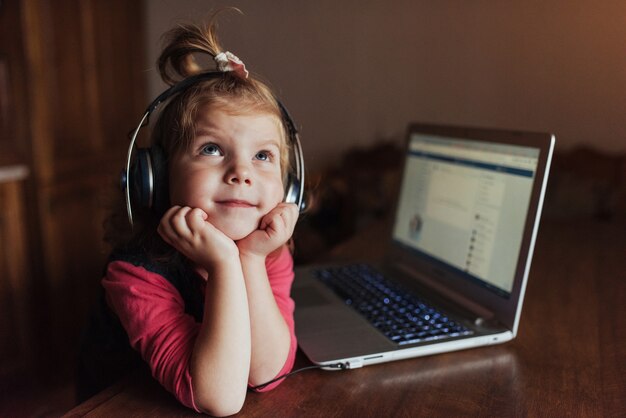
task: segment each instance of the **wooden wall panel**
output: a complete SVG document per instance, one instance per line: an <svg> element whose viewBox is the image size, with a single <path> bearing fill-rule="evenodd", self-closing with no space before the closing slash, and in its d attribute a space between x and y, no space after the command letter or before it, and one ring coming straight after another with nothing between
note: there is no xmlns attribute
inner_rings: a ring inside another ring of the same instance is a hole
<svg viewBox="0 0 626 418"><path fill-rule="evenodd" d="M16 179L6 182L0 181L0 376L13 373L15 369L22 367L31 357L32 334L30 324L32 317L32 309L30 297L31 287L30 274L28 260L28 250L27 235L25 225L23 184L22 179Z"/></svg>
<svg viewBox="0 0 626 418"><path fill-rule="evenodd" d="M44 215L43 231L45 242L50 304L53 314L51 327L56 331L52 337L55 341L54 346L60 348L63 353L75 350L80 331L92 305L101 278L103 265L106 256L102 240L102 227L105 215L105 196L108 184L98 182L84 181L68 186L60 186L45 191L45 198L49 201L48 210Z"/></svg>
<svg viewBox="0 0 626 418"><path fill-rule="evenodd" d="M79 158L93 150L90 146L89 138L98 134L99 128L94 122L94 105L95 95L91 90L95 88L92 75L95 65L92 59L93 43L92 44L93 30L85 20L89 20L81 10L91 1L57 1L46 16L51 38L45 41L52 54L50 64L54 63L53 76L55 81L49 86L51 105L52 117L54 121L54 157L62 159Z"/></svg>
<svg viewBox="0 0 626 418"><path fill-rule="evenodd" d="M52 158L42 163L48 167L55 183L70 180L78 174L98 176L104 174L103 168L110 170L112 159L122 162L118 164L121 170L128 139L128 133L137 123L146 104L143 53L143 42L141 2L116 0L104 2L92 0L74 1L64 0L44 3L41 7L46 13L40 16L47 30L46 49L40 58L42 62L54 63L54 71L42 87L47 93L52 124L51 146Z"/></svg>
<svg viewBox="0 0 626 418"><path fill-rule="evenodd" d="M143 2L120 0L6 0L19 5L16 32L23 36L24 62L21 69L26 79L25 109L30 124L27 139L32 177L28 190L32 266L35 270L34 281L41 312L39 329L44 359L56 358L71 361L73 357L61 354L75 351L79 332L94 299L94 292L100 280L104 261L102 224L107 206L106 197L111 191L124 164L125 151L128 143L127 134L137 122L146 104L143 53Z"/></svg>
<svg viewBox="0 0 626 418"><path fill-rule="evenodd" d="M33 289L30 265L30 250L26 219L25 182L28 173L27 164L30 147L28 115L26 103L26 84L24 47L21 32L21 4L16 0L0 2L0 376L17 373L32 359L32 301L30 297Z"/></svg>
<svg viewBox="0 0 626 418"><path fill-rule="evenodd" d="M26 139L28 135L28 129L25 96L25 85L23 44L20 34L20 6L18 1L0 1L0 165L23 163L27 159L28 145Z"/></svg>
<svg viewBox="0 0 626 418"><path fill-rule="evenodd" d="M136 3L118 0L115 13L111 11L108 3L94 2L94 30L100 35L95 40L95 49L99 52L96 57L98 72L97 77L100 91L99 104L101 110L102 140L101 147L124 159L129 141L128 133L137 125L148 103L145 95L146 75L144 55L137 52L145 49L142 18L138 15ZM119 27L123 27L127 29L120 32ZM117 57L110 60L106 57Z"/></svg>
<svg viewBox="0 0 626 418"><path fill-rule="evenodd" d="M12 96L8 62L6 56L0 54L0 147L8 148L8 144L15 135L13 125L10 121L14 115L14 111L10 105L9 106Z"/></svg>

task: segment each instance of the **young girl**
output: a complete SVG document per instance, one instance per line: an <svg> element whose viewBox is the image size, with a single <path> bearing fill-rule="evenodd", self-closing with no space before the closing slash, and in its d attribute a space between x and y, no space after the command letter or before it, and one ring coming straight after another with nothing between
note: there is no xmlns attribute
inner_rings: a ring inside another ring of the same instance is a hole
<svg viewBox="0 0 626 418"><path fill-rule="evenodd" d="M107 238L115 245L102 282L104 291L99 315L95 315L84 342L79 386L84 397L111 383L138 361L138 354L156 379L183 404L198 411L218 416L231 415L241 410L248 388L267 382L292 369L297 345L294 332L293 315L294 304L289 294L293 276L293 259L286 245L292 234L298 215L297 205L283 203L284 180L289 160L288 138L278 103L267 86L248 74L243 63L230 53L222 53L211 22L210 27L181 26L167 33L166 45L158 61L162 79L170 85L201 71L191 53L204 52L216 60L216 66L224 71L222 76L201 81L174 97L161 112L152 136L153 146L161 146L167 161L169 206L164 213L148 209L136 214L133 228L117 226L113 217ZM262 388L269 391L277 382Z"/></svg>

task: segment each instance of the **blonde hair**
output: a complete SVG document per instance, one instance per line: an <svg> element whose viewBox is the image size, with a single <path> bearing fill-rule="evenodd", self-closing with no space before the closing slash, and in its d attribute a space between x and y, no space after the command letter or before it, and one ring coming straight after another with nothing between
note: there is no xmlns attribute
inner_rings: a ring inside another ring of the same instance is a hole
<svg viewBox="0 0 626 418"><path fill-rule="evenodd" d="M289 147L288 134L279 105L270 88L263 82L252 75L247 78L243 78L233 72L229 71L208 79L198 82L176 96L169 102L161 113L152 134L152 142L161 146L167 157L189 145L194 137L198 112L208 107L239 115L243 114L260 113L275 117L280 127L280 158L281 170L284 181L289 168ZM172 29L164 34L165 46L158 59L158 66L161 77L166 84L173 85L188 77L207 71L217 71L216 68L202 69L196 60L196 55L207 54L213 63L213 57L222 51L216 35L216 18L219 11L211 17L208 25L182 24Z"/></svg>

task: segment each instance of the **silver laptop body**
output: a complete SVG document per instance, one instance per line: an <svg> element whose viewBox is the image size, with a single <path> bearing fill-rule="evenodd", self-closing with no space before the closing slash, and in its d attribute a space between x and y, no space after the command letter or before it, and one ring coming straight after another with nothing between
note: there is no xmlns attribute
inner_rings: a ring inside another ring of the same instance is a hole
<svg viewBox="0 0 626 418"><path fill-rule="evenodd" d="M320 271L343 267L343 265L311 265L297 268L291 295L296 303L295 315L296 333L300 347L313 363L328 366L340 363L349 368L506 342L516 337L534 247L555 139L551 134L421 124L412 124L408 129L403 175L396 203L395 218L391 235L368 245L388 244L384 260L374 264L357 259L355 263L367 263L397 285L424 300L464 327L468 332L406 340L403 344L392 340L368 321L352 304L320 279Z"/></svg>

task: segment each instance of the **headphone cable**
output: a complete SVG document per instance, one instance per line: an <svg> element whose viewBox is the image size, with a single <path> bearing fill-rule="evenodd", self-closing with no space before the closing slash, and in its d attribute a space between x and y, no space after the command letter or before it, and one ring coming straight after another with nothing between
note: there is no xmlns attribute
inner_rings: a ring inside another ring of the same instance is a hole
<svg viewBox="0 0 626 418"><path fill-rule="evenodd" d="M318 369L327 368L344 370L349 368L349 363L340 362L338 363L334 363L327 365L317 365L304 367L279 376L267 382L255 386L251 386L250 389L255 390L260 390L271 384L275 382L293 375L306 370Z"/></svg>

